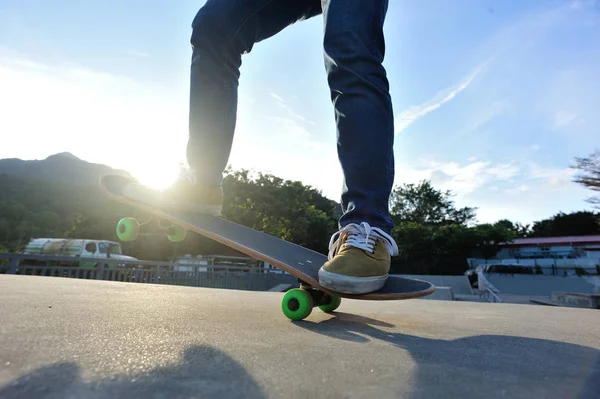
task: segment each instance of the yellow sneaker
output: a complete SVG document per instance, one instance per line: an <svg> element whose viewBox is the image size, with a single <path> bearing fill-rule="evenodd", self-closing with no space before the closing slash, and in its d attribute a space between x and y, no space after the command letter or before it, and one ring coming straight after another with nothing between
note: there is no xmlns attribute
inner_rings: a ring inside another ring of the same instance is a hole
<svg viewBox="0 0 600 399"><path fill-rule="evenodd" d="M355 224L349 224L334 234L331 238L329 246L329 260L319 269L319 283L324 287L336 292L351 294L363 294L379 290L386 282L390 268L391 256L398 255L398 248L393 238L382 230L364 222L359 225ZM339 234L339 239L335 239Z"/></svg>

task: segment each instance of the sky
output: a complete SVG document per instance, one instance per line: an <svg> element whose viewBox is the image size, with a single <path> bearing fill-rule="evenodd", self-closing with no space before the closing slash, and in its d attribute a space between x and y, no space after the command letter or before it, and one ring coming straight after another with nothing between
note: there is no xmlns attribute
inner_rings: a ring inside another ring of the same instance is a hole
<svg viewBox="0 0 600 399"><path fill-rule="evenodd" d="M593 209L585 200L594 193L572 182L574 158L590 154L599 147L600 101L600 1L571 0L390 0L384 30L386 45L385 63L395 115L395 186L427 179L439 190L451 190L456 206L477 207L477 221L483 223L506 219L526 224L563 212ZM144 183L161 189L176 180L187 142L191 21L204 1L108 0L101 2L86 0L0 0L0 158L40 159L67 150L82 159L128 170ZM237 127L230 163L234 169L249 169L303 182L316 188L333 200L340 201L342 174L337 157L335 121L323 61L321 15L289 26L277 35L258 44L242 58Z"/></svg>

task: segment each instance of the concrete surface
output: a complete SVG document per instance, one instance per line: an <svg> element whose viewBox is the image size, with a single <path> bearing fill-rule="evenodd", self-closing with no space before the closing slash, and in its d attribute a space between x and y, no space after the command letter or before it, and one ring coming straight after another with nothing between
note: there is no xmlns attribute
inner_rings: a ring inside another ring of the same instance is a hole
<svg viewBox="0 0 600 399"><path fill-rule="evenodd" d="M594 279L578 277L574 276L570 277L535 275L509 275L486 273L484 277L500 292L497 294L540 296L550 297L553 291L562 291L584 293L593 293L596 288L593 283Z"/></svg>
<svg viewBox="0 0 600 399"><path fill-rule="evenodd" d="M600 309L600 294L588 294L565 292L552 292L551 296L551 300L560 303L565 306L584 308L596 309Z"/></svg>
<svg viewBox="0 0 600 399"><path fill-rule="evenodd" d="M478 294L462 295L458 294L454 294L454 300L459 301L463 301L482 302L487 302L485 299L481 298Z"/></svg>
<svg viewBox="0 0 600 399"><path fill-rule="evenodd" d="M337 314L324 314L317 309L303 322L290 322L279 310L282 293L252 292L41 277L0 275L0 398L391 398L600 398L600 314L597 310L524 305L415 300L370 302L343 300Z"/></svg>
<svg viewBox="0 0 600 399"><path fill-rule="evenodd" d="M585 294L561 292L553 292L550 298L532 298L530 302L551 306L559 306L583 308L596 309L600 309L600 294Z"/></svg>
<svg viewBox="0 0 600 399"><path fill-rule="evenodd" d="M419 298L419 299L430 300L442 300L453 301L454 299L452 288L448 287L442 287L436 286L436 287L435 291L431 294L427 296Z"/></svg>

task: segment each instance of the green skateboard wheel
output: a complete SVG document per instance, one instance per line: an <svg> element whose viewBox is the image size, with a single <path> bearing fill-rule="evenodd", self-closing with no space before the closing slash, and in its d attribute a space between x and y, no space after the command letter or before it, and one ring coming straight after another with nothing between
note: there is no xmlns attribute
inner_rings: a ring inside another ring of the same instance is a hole
<svg viewBox="0 0 600 399"><path fill-rule="evenodd" d="M180 242L184 240L186 236L187 230L180 226L176 225L171 225L167 230L167 237L169 241L174 242Z"/></svg>
<svg viewBox="0 0 600 399"><path fill-rule="evenodd" d="M341 302L341 297L338 296L328 295L330 297L330 301L328 304L319 306L319 309L326 313L330 313L334 311L340 306Z"/></svg>
<svg viewBox="0 0 600 399"><path fill-rule="evenodd" d="M116 231L118 238L122 241L134 241L138 237L140 229L140 224L135 218L127 217L122 219L117 223Z"/></svg>
<svg viewBox="0 0 600 399"><path fill-rule="evenodd" d="M306 291L299 288L288 290L282 300L282 310L285 316L292 320L296 321L301 320L309 316L313 308L313 301L311 295Z"/></svg>

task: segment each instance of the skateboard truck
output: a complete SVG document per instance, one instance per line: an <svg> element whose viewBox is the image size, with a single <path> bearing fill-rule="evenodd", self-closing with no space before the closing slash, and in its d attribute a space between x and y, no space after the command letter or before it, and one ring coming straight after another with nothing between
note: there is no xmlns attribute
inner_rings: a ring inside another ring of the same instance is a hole
<svg viewBox="0 0 600 399"><path fill-rule="evenodd" d="M302 320L310 315L314 307L319 307L319 309L326 313L330 313L336 310L341 305L341 297L328 294L306 283L299 279L300 284L300 288L295 288L287 291L282 300L282 310L285 316L294 321Z"/></svg>
<svg viewBox="0 0 600 399"><path fill-rule="evenodd" d="M153 218L148 221L141 223L136 219L131 217L124 217L118 223L116 229L117 235L120 240L125 242L136 240L139 236L148 235L150 234L140 233L142 227L152 221L155 221L158 229L163 232L169 241L174 242L182 242L186 237L188 231L184 228L175 224L167 226L162 225L159 218Z"/></svg>

